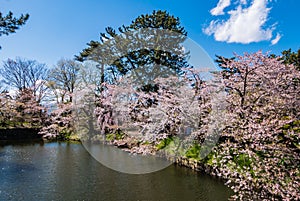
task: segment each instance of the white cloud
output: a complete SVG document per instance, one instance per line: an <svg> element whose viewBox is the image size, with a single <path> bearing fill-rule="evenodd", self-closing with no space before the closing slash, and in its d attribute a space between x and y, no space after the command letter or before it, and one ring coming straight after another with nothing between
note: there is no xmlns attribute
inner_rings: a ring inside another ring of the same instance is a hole
<svg viewBox="0 0 300 201"><path fill-rule="evenodd" d="M271 41L271 44L274 45L278 43L282 36L281 34L277 33L276 37Z"/></svg>
<svg viewBox="0 0 300 201"><path fill-rule="evenodd" d="M267 7L269 0L253 0L250 6L243 8L242 5L247 1L243 0L240 0L236 8L229 11L228 13L230 17L226 20L214 20L210 22L209 26L202 30L208 35L214 35L215 40L220 41L231 43L240 43L247 44L253 42L257 42L267 40L271 40L275 26L265 27L268 17L269 13L271 9ZM222 1L220 0L219 3Z"/></svg>
<svg viewBox="0 0 300 201"><path fill-rule="evenodd" d="M223 15L224 13L224 11L223 11L226 7L230 6L230 2L231 4L230 0L219 0L219 1L216 7L210 10L210 12L211 14L216 16L217 15Z"/></svg>

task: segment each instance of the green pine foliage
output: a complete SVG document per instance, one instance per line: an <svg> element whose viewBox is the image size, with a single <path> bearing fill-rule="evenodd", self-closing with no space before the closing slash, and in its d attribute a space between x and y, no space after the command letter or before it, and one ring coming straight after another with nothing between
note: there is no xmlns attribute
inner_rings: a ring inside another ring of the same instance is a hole
<svg viewBox="0 0 300 201"><path fill-rule="evenodd" d="M8 35L12 33L15 33L20 27L26 23L29 18L29 14L23 14L18 18L14 17L13 13L11 12L10 11L7 15L3 15L0 11L0 36L4 35ZM1 45L0 48L1 50Z"/></svg>

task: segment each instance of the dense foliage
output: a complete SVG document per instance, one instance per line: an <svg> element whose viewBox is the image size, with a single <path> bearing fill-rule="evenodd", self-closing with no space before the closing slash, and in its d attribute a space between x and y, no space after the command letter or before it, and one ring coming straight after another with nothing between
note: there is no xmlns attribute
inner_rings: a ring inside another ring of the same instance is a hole
<svg viewBox="0 0 300 201"><path fill-rule="evenodd" d="M0 127L3 128L40 128L43 126L47 116L46 113L46 108L39 103L36 99L31 89L22 89L17 93L15 97L12 96L6 92L2 92L0 95L0 102L1 106L0 111Z"/></svg>
<svg viewBox="0 0 300 201"><path fill-rule="evenodd" d="M298 69L299 71L300 69L300 49L296 52L292 52L292 50L290 49L286 50L285 49L282 53L282 58L281 58L284 62L284 63L288 64L292 64L295 65Z"/></svg>
<svg viewBox="0 0 300 201"><path fill-rule="evenodd" d="M228 94L226 98L228 102L228 112L227 125L222 134L223 139L211 154L210 164L215 168L216 173L228 179L227 185L232 182L234 191L238 193L238 197L242 199L286 199L295 200L299 199L299 190L300 174L299 170L300 134L299 130L300 104L300 91L299 84L295 81L300 78L300 73L295 65L285 64L280 58L271 58L259 52L252 54L246 54L243 56L236 55L235 59L223 60L222 67L223 68L222 75L225 85L228 90Z"/></svg>
<svg viewBox="0 0 300 201"><path fill-rule="evenodd" d="M106 33L101 33L100 41L92 41L88 44L88 48L85 48L76 59L80 61L92 60L98 63L98 67L101 74L101 83L107 82L112 83L116 82L121 77L134 72L136 77L141 80L147 85L152 80L153 80L159 76L153 72L159 72L163 74L169 73L170 70L174 73L180 73L181 69L189 66L186 61L187 55L182 51L181 44L185 41L187 33L180 24L179 18L176 18L165 11L158 10L150 14L138 16L130 25L118 27L118 32L114 29L110 27L105 28ZM146 75L145 77L146 72L151 72Z"/></svg>
<svg viewBox="0 0 300 201"><path fill-rule="evenodd" d="M70 139L71 135L74 134L74 119L72 113L72 105L69 101L65 103L59 103L56 108L49 113L48 117L39 133L39 134L43 135L44 138L50 140L66 140Z"/></svg>

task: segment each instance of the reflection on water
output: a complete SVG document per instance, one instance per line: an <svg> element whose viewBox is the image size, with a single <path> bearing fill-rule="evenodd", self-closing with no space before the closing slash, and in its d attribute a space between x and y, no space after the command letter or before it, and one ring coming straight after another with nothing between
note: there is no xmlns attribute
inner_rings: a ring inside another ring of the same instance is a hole
<svg viewBox="0 0 300 201"><path fill-rule="evenodd" d="M167 200L173 201L180 200L211 200L215 201L227 199L232 192L220 182L213 179L211 177L194 172L188 169L172 165L165 169L155 173L139 175L133 175L116 172L100 164L78 143L34 143L29 144L0 146L0 200L102 200L115 201L124 200L128 201L141 200Z"/></svg>
<svg viewBox="0 0 300 201"><path fill-rule="evenodd" d="M158 171L167 167L173 163L163 158L150 155L132 154L128 152L122 150L114 146L108 145L101 143L96 144L90 143L83 143L84 146L93 157L102 164L112 169L123 173L136 174L143 174Z"/></svg>

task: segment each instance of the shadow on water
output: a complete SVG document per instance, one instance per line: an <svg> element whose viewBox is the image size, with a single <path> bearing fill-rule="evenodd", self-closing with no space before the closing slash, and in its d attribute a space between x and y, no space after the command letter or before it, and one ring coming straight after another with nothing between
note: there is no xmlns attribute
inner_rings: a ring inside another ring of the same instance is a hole
<svg viewBox="0 0 300 201"><path fill-rule="evenodd" d="M225 186L221 182L203 174L190 170L190 169L172 165L160 171L148 174L134 175L117 172L102 165L93 158L84 148L80 143L31 143L27 144L22 143L5 146L0 146L0 200L106 200L110 201L131 200L129 201L140 200L154 201L158 200L175 201L190 200L217 201L226 200L232 193L230 189Z"/></svg>
<svg viewBox="0 0 300 201"><path fill-rule="evenodd" d="M26 140L0 140L0 147L11 145L12 146L23 146L34 145L39 144L43 145L44 143L45 142L41 139L30 139Z"/></svg>

